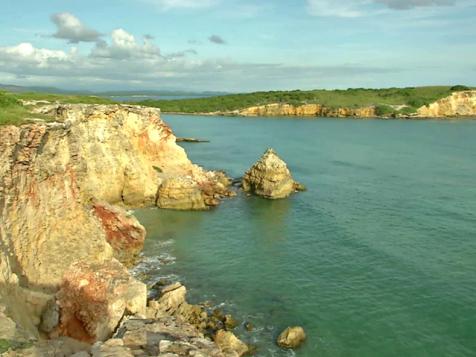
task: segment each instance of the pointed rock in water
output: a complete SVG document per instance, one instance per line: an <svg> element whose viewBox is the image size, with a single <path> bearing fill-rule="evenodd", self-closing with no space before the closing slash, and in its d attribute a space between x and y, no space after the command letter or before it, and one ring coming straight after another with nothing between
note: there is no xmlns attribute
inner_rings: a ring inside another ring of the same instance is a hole
<svg viewBox="0 0 476 357"><path fill-rule="evenodd" d="M286 164L277 154L274 150L270 148L264 154L245 174L242 181L242 186L244 191L253 193L259 196L270 199L275 199L286 198L294 192L304 190L304 186L294 181L290 172Z"/></svg>

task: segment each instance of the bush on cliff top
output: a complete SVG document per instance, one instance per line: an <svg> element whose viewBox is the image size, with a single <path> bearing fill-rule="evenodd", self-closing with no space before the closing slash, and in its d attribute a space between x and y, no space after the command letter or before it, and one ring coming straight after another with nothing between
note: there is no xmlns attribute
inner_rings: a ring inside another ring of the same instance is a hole
<svg viewBox="0 0 476 357"><path fill-rule="evenodd" d="M27 109L15 98L10 96L5 92L0 92L0 125L5 125L10 124L17 125L21 123L28 113Z"/></svg>

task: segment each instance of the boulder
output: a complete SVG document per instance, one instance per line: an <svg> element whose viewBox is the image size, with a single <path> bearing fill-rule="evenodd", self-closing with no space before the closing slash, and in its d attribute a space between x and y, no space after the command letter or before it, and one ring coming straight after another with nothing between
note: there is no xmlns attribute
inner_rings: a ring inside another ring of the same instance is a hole
<svg viewBox="0 0 476 357"><path fill-rule="evenodd" d="M232 332L223 330L219 330L216 334L214 338L215 342L226 355L231 355L242 356L248 352L248 346L243 342L236 337Z"/></svg>
<svg viewBox="0 0 476 357"><path fill-rule="evenodd" d="M147 293L145 284L135 281L121 263L114 259L103 263L93 263L81 262L72 264L65 274L57 296L58 304L60 311L60 322L58 330L60 335L68 336L84 342L92 343L96 341L102 341L110 337L125 314L145 314Z"/></svg>
<svg viewBox="0 0 476 357"><path fill-rule="evenodd" d="M293 349L298 347L305 341L306 337L305 331L302 327L296 326L294 327L289 327L284 330L277 338L277 343L280 347L284 348Z"/></svg>
<svg viewBox="0 0 476 357"><path fill-rule="evenodd" d="M202 192L196 182L190 178L184 177L172 177L165 180L159 187L156 205L161 208L180 210L203 210L207 208Z"/></svg>
<svg viewBox="0 0 476 357"><path fill-rule="evenodd" d="M294 192L303 189L302 185L294 181L290 172L286 164L277 154L273 149L268 149L264 154L245 174L242 180L242 186L244 191L249 192L268 199L275 199L286 198Z"/></svg>
<svg viewBox="0 0 476 357"><path fill-rule="evenodd" d="M195 327L184 321L180 317L172 316L164 316L159 319L140 319L133 317L128 317L124 318L112 339L104 343L97 343L93 348L93 352L99 349L106 352L109 348L107 345L112 343L121 353L126 348L135 356L192 356L225 357L219 347L212 341L204 337ZM107 354L93 354L93 356L107 356Z"/></svg>
<svg viewBox="0 0 476 357"><path fill-rule="evenodd" d="M111 205L105 202L97 202L93 204L93 212L102 224L106 239L113 249L115 258L127 266L132 266L143 248L146 235L146 230L133 215L129 214L123 209L119 207Z"/></svg>

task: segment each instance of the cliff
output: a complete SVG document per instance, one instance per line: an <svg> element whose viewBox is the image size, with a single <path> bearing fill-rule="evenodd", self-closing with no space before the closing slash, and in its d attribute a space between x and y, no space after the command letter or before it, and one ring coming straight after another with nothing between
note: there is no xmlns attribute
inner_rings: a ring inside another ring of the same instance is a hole
<svg viewBox="0 0 476 357"><path fill-rule="evenodd" d="M362 118L376 117L375 107L369 106L371 107L353 108L332 108L320 105L321 104L308 104L296 105L288 104L275 103L259 106L255 106L227 113L230 114L244 116L307 116L330 117L364 117Z"/></svg>
<svg viewBox="0 0 476 357"><path fill-rule="evenodd" d="M419 108L417 112L418 117L432 117L436 118L445 117L453 117L476 116L476 90L466 91L456 92L449 96L423 107Z"/></svg>
<svg viewBox="0 0 476 357"><path fill-rule="evenodd" d="M184 150L175 143L175 138L170 129L161 119L157 109L120 105L48 105L37 108L36 112L50 117L53 122L0 127L0 325L13 327L7 334L35 337L42 313L63 280L63 276L72 263L85 261L91 264L110 262L114 257L126 264L131 263L142 247L146 232L136 219L120 207L152 206L158 202L159 188L170 179L185 179L194 189L194 199L205 201L201 208L218 203L217 198L227 194L227 178L221 173L209 172L190 162ZM168 200L174 202L174 195L166 192ZM188 198L179 197L180 203Z"/></svg>

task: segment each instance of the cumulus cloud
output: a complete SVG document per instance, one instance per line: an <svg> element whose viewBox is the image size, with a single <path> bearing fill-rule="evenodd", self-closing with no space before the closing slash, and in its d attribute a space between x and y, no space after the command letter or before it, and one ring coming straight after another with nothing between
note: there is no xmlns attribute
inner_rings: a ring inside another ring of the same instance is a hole
<svg viewBox="0 0 476 357"><path fill-rule="evenodd" d="M70 61L71 57L76 51L74 48L70 54L60 50L53 50L36 48L30 43L20 43L20 45L0 48L0 63L5 67L18 64L19 65L23 64L24 65L40 68L48 68L61 62L65 62Z"/></svg>
<svg viewBox="0 0 476 357"><path fill-rule="evenodd" d="M212 35L207 39L211 42L215 44L219 44L221 45L226 44L226 41L220 36L216 35Z"/></svg>
<svg viewBox="0 0 476 357"><path fill-rule="evenodd" d="M258 88L265 83L272 83L276 86L288 86L290 78L304 86L319 86L318 81L343 79L347 80L353 76L361 78L364 73L366 77L382 75L399 70L393 69L354 65L331 66L290 66L268 63L243 63L228 59L212 59L204 60L195 56L191 57L195 52L191 50L168 54L161 54L157 47L143 43L138 43L132 35L119 29L114 31L109 42L94 48L92 53L82 55L75 50L68 52L37 48L29 43L11 47L0 47L0 78L21 78L31 84L62 86L69 88L82 86L86 88L108 88L120 86L124 88L186 88L198 90L210 89L223 90L232 90Z"/></svg>
<svg viewBox="0 0 476 357"><path fill-rule="evenodd" d="M63 13L59 13L51 15L51 19L56 26L58 30L53 35L53 37L67 40L71 43L88 42L96 42L100 38L101 34L95 30L90 28L86 26L76 17L70 13L64 12Z"/></svg>
<svg viewBox="0 0 476 357"><path fill-rule="evenodd" d="M147 2L157 5L161 9L167 10L177 8L204 8L212 6L216 4L218 0L144 0Z"/></svg>
<svg viewBox="0 0 476 357"><path fill-rule="evenodd" d="M418 7L445 6L452 5L456 2L453 0L373 0L377 3L385 5L392 9L403 10Z"/></svg>
<svg viewBox="0 0 476 357"><path fill-rule="evenodd" d="M350 18L354 17L358 17L370 14L374 14L377 10L375 6L376 4L388 9L399 10L407 10L420 7L448 6L455 4L455 0L343 0L338 2L333 0L307 0L308 4L309 14L316 16L325 16Z"/></svg>
<svg viewBox="0 0 476 357"><path fill-rule="evenodd" d="M161 56L159 47L146 38L143 43L138 43L133 35L122 29L115 29L111 35L111 43L107 43L106 41L98 41L91 53L91 57L98 57L124 60L122 59L136 58L147 59L160 58Z"/></svg>

